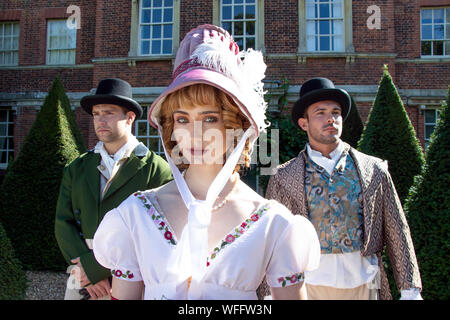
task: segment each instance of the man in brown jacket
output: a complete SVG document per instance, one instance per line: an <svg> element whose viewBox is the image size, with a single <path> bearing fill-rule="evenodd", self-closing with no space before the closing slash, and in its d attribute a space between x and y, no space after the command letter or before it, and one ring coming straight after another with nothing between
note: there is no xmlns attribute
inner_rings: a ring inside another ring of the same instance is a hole
<svg viewBox="0 0 450 320"><path fill-rule="evenodd" d="M321 260L319 269L305 273L305 281L309 299L392 299L381 258L382 251L385 244L393 269L396 283L401 293L401 299L421 299L421 279L407 221L385 161L359 152L340 140L343 119L347 116L351 105L348 93L344 90L336 89L330 80L323 78L315 78L303 83L300 92L300 98L295 104L292 111L292 119L297 126L308 133L308 143L303 151L295 158L279 166L275 175L271 177L265 198L277 200L289 208L293 214L300 214L308 218L316 228L321 245Z"/></svg>

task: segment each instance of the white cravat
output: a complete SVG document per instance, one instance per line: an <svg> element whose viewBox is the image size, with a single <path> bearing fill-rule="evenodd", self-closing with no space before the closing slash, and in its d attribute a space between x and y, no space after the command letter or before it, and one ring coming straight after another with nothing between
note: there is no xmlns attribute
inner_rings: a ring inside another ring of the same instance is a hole
<svg viewBox="0 0 450 320"><path fill-rule="evenodd" d="M331 176L336 164L340 158L345 147L344 143L340 140L337 147L329 154L330 158L323 156L321 152L314 150L310 147L309 143L307 143L307 153L311 160L315 162L317 164L325 169L329 174Z"/></svg>
<svg viewBox="0 0 450 320"><path fill-rule="evenodd" d="M180 284L186 281L186 279L192 276L187 298L190 300L197 300L202 298L202 281L203 277L206 272L206 259L208 252L208 229L211 219L211 212L215 200L226 184L239 159L245 145L245 141L253 134L253 129L249 128L245 133L210 186L205 200L198 200L193 196L180 172L168 154L163 143L165 153L179 191L185 205L188 209L188 221L183 230L179 241L168 264L168 276L172 279L166 279L173 282L173 277L177 279L176 284ZM167 288L169 296L174 288Z"/></svg>
<svg viewBox="0 0 450 320"><path fill-rule="evenodd" d="M99 141L96 145L94 149L94 153L99 153L101 157L101 162L98 168L101 173L100 179L101 188L100 193L101 199L106 192L112 180L124 162L123 160L127 159L139 143L135 136L130 135L127 142L113 155L109 155L104 146L103 142Z"/></svg>
<svg viewBox="0 0 450 320"><path fill-rule="evenodd" d="M127 142L113 155L108 154L106 150L102 141L98 141L94 149L94 153L100 153L100 154L105 166L109 173L109 176L113 176L113 169L115 164L124 158L127 158L139 143L135 136L130 135Z"/></svg>

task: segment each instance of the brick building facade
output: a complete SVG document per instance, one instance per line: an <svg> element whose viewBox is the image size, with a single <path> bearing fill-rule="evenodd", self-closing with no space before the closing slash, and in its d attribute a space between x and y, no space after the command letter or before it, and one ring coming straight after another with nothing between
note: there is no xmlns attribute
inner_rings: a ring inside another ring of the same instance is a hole
<svg viewBox="0 0 450 320"><path fill-rule="evenodd" d="M312 77L321 76L329 78L339 87L346 89L354 98L363 120L367 119L383 70L383 65L387 64L420 140L425 145L437 119L436 110L445 98L450 80L450 1L442 0L193 0L185 0L47 1L3 0L0 4L0 129L0 172L5 169L9 158L16 156L55 77L60 77L70 99L80 128L89 148L95 146L96 138L90 118L78 107L81 97L94 91L100 79L108 77L119 77L131 83L135 99L147 107L170 82L172 65L179 42L190 29L202 23L222 25L233 33L241 47L255 47L263 51L268 67L266 74L267 87L272 94L270 110L277 111L277 96L284 94L277 84L285 78L289 83L288 100L291 104L297 99L301 83ZM144 119L136 123L135 132L141 140L160 151L155 133L148 128Z"/></svg>

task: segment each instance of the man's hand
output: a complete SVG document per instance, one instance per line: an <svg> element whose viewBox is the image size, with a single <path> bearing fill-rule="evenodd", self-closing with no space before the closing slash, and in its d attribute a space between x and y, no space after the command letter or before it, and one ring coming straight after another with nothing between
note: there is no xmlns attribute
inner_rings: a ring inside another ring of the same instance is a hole
<svg viewBox="0 0 450 320"><path fill-rule="evenodd" d="M90 282L86 275L84 270L81 264L79 256L78 258L72 259L71 262L77 267L73 269L72 268L71 274L73 274L76 280L80 282L81 286L85 287L86 285L90 284Z"/></svg>
<svg viewBox="0 0 450 320"><path fill-rule="evenodd" d="M81 264L79 256L78 258L72 259L71 261L76 267L71 272L74 276L76 280L80 282L81 286L85 287L92 299L97 299L107 295L110 295L111 291L111 287L108 279L105 279L96 283L95 285L91 285L89 280Z"/></svg>
<svg viewBox="0 0 450 320"><path fill-rule="evenodd" d="M111 287L108 279L105 279L98 282L94 285L90 285L84 288L90 293L91 299L97 299L111 294Z"/></svg>

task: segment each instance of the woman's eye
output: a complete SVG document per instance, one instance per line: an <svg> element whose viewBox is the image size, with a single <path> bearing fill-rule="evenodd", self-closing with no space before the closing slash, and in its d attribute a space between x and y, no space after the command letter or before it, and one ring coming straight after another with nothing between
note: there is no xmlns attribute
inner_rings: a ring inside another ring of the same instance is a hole
<svg viewBox="0 0 450 320"><path fill-rule="evenodd" d="M206 122L211 122L209 123L213 122L217 122L218 121L217 117L211 116L207 117L203 120Z"/></svg>
<svg viewBox="0 0 450 320"><path fill-rule="evenodd" d="M187 118L183 117L180 117L176 119L176 122L181 123L187 123L189 122Z"/></svg>

